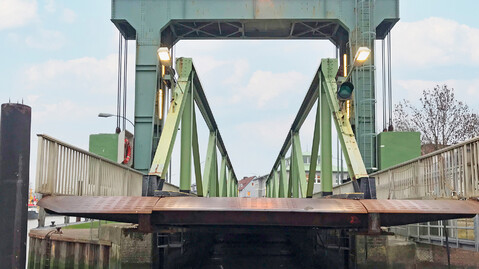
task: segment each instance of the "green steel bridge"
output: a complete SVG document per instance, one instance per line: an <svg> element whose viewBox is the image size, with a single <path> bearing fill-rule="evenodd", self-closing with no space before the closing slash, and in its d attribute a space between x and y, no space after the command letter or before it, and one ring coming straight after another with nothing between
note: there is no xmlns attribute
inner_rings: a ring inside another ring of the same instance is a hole
<svg viewBox="0 0 479 269"><path fill-rule="evenodd" d="M102 175L97 175L94 183L86 178L84 187L72 191L78 184L52 186L48 173L37 172L46 179L37 183L37 188L44 188L42 193L52 195L42 199L38 205L57 214L135 223L141 231L160 234L181 234L181 252L161 252L152 266L158 268L240 268L251 265L236 262L234 257L244 252L247 245L259 252L263 243L271 251L262 254L268 262L257 267L264 268L284 266L291 268L306 268L326 261L332 267L350 267L353 253L351 235L359 233L377 235L385 233L380 227L459 218L472 217L479 213L479 202L468 200L427 201L423 200L376 200L376 182L371 174L376 166L376 137L374 57L374 40L385 38L399 18L399 0L155 0L112 0L112 21L126 40L136 40L134 169L128 169L128 177L143 177L132 186L122 182L123 189L109 191L100 184ZM238 181L226 147L191 59L179 58L174 66L171 59L163 59L178 41L185 39L328 39L336 46L341 57L322 60L269 174L267 182L267 198L247 199L237 198ZM312 143L309 179L317 172L317 155L321 156L322 199L313 198L313 180L306 180L299 136L300 128L316 103L314 135ZM338 134L351 182L351 193L333 196L331 121ZM181 128L180 146L180 186L177 192L167 192L166 179L178 129ZM332 230L337 231L338 253L334 261L311 250L306 243L321 237L321 233L330 235ZM202 172L199 148L196 107L210 130L204 167ZM272 254L289 252L292 244L309 256L302 265ZM195 266L186 265L197 261L211 245L230 250L215 251L206 265L196 262ZM360 66L356 66L358 50L369 47L370 55ZM354 95L344 97L337 92L350 81L354 86ZM197 194L189 193L193 181L197 187ZM287 156L291 159L288 176L285 161ZM167 101L171 105L163 117Z"/></svg>

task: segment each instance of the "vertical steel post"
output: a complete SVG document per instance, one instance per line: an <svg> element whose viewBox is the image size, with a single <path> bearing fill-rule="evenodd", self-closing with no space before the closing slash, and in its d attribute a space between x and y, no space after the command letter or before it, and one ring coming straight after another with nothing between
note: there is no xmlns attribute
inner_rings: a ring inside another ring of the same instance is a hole
<svg viewBox="0 0 479 269"><path fill-rule="evenodd" d="M186 99L181 120L181 137L180 168L180 192L185 192L189 193L191 188L191 173L192 139L192 130L193 128L192 123L193 119L192 114L194 107L191 89L185 89L184 98ZM191 83L191 88L193 87L193 83Z"/></svg>
<svg viewBox="0 0 479 269"><path fill-rule="evenodd" d="M298 191L301 197L306 197L306 190L307 186L306 179L306 175L305 171L303 158L301 145L299 135L299 133L293 133L292 140L293 140L294 150L296 165L295 164L296 170L296 174L294 174L295 177L298 183Z"/></svg>
<svg viewBox="0 0 479 269"><path fill-rule="evenodd" d="M321 155L321 187L323 196L332 195L332 149L331 126L331 111L327 99L325 90L321 85L320 95L321 115Z"/></svg>
<svg viewBox="0 0 479 269"><path fill-rule="evenodd" d="M154 113L155 100L157 88L157 51L158 45L145 44L139 39L137 45L136 59L135 90L135 123L134 156L133 160L134 164L134 168L142 172L147 173L150 168L152 160L152 156L156 147L154 135L155 118Z"/></svg>
<svg viewBox="0 0 479 269"><path fill-rule="evenodd" d="M204 174L203 172L204 182L203 184L204 188L203 192L204 190L203 196L206 197L208 196L209 192L211 192L211 183L210 183L213 179L214 176L213 171L214 167L214 163L213 162L217 159L213 156L216 155L216 136L215 132L210 132L208 145ZM209 196L214 197L214 194Z"/></svg>
<svg viewBox="0 0 479 269"><path fill-rule="evenodd" d="M286 169L285 158L283 157L280 162L280 190L279 194L281 198L285 198L288 197L287 195L289 183L287 176Z"/></svg>
<svg viewBox="0 0 479 269"><path fill-rule="evenodd" d="M279 173L278 184L278 197L283 199L285 191L284 190L284 178L282 174L282 170L280 166L280 170L276 173Z"/></svg>
<svg viewBox="0 0 479 269"><path fill-rule="evenodd" d="M202 198L204 192L203 191L203 185L201 171L201 167L199 151L198 135L196 123L196 118L194 105L193 104L192 115L192 124L193 128L192 133L192 144L193 162L195 170L196 185L197 195ZM194 96L194 91L193 94Z"/></svg>
<svg viewBox="0 0 479 269"><path fill-rule="evenodd" d="M290 187L293 199L294 198L299 198L299 189L298 174L297 169L296 150L296 145L293 140L292 144L290 162L290 176L289 174L290 180ZM294 136L294 135L295 134L291 135Z"/></svg>
<svg viewBox="0 0 479 269"><path fill-rule="evenodd" d="M221 166L220 170L220 174L219 189L220 187L219 196L222 197L227 197L227 171L226 166L227 158L226 156L222 156Z"/></svg>
<svg viewBox="0 0 479 269"><path fill-rule="evenodd" d="M306 198L312 198L314 187L314 183L316 179L317 163L319 147L320 143L321 133L321 127L320 129L321 121L321 107L320 98L318 99L317 104L317 108L315 122L314 132L313 137L313 141L311 153L311 158L309 170L309 173ZM320 91L320 86L317 90Z"/></svg>
<svg viewBox="0 0 479 269"><path fill-rule="evenodd" d="M278 184L277 182L278 180L278 176L276 170L273 175L273 193L272 197L277 198L278 196L277 192L278 188Z"/></svg>
<svg viewBox="0 0 479 269"><path fill-rule="evenodd" d="M1 108L0 131L0 223L0 233L2 238L0 241L0 263L2 268L25 268L26 256L28 201L30 146L31 112L31 107L20 104L2 104Z"/></svg>

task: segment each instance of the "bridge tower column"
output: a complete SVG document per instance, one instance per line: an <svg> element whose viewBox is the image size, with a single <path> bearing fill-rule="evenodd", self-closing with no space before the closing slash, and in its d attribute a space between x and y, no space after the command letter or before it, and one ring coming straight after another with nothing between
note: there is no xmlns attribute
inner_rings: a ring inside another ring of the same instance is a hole
<svg viewBox="0 0 479 269"><path fill-rule="evenodd" d="M365 164L367 171L370 172L376 167L376 149L375 102L374 55L374 41L376 38L376 28L374 22L374 9L375 2L370 0L355 0L356 5L355 10L356 19L355 28L350 31L349 39L350 51L348 59L350 67L353 63L355 54L359 47L368 47L371 51L370 55L366 62L360 67L358 67L353 71L352 78L355 87L354 94L354 116L352 124L354 126L355 134L360 152Z"/></svg>

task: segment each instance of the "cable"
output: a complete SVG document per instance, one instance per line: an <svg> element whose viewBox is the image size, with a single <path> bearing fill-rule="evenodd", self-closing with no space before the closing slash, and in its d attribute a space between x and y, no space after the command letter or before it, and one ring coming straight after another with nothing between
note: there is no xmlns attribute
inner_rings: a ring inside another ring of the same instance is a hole
<svg viewBox="0 0 479 269"><path fill-rule="evenodd" d="M387 131L387 108L386 110L387 104L387 99L386 80L386 58L385 60L386 55L385 50L386 44L384 38L382 41L382 85L383 105L383 131Z"/></svg>
<svg viewBox="0 0 479 269"><path fill-rule="evenodd" d="M127 74L128 54L128 41L125 37L124 42L125 42L124 46L124 50L123 61L124 61L123 68L123 130L126 130L126 122L127 114L126 116L127 109L126 111L127 101Z"/></svg>
<svg viewBox="0 0 479 269"><path fill-rule="evenodd" d="M120 32L119 33L119 37L118 41L119 45L118 50L118 71L117 100L117 114L116 112L117 120L116 133L120 133L120 117L121 97L121 93L122 73L122 36Z"/></svg>
<svg viewBox="0 0 479 269"><path fill-rule="evenodd" d="M391 48L392 50L391 43L391 32L389 32L388 37L388 78L389 90L388 94L389 102L389 125L388 130L391 131L393 130L392 113L393 113L392 102L392 81L391 76L392 72L391 65Z"/></svg>

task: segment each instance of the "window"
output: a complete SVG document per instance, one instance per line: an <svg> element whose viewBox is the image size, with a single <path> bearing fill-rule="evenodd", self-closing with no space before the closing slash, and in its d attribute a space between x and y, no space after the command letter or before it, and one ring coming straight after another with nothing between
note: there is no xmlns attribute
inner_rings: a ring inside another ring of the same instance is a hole
<svg viewBox="0 0 479 269"><path fill-rule="evenodd" d="M254 183L252 181L252 186L254 186Z"/></svg>
<svg viewBox="0 0 479 269"><path fill-rule="evenodd" d="M248 191L247 194L247 196L250 196L250 191Z"/></svg>

